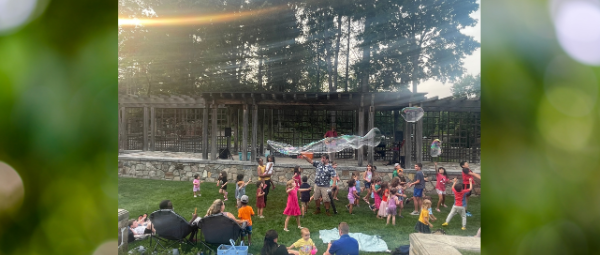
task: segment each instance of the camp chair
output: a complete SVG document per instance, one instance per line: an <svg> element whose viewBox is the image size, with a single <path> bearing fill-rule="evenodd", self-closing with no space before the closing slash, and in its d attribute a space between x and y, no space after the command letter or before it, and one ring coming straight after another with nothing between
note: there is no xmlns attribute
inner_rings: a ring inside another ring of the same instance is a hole
<svg viewBox="0 0 600 255"><path fill-rule="evenodd" d="M239 240L244 230L237 222L221 213L213 215L209 216L203 218L199 221L198 226L201 230L201 236L204 236L203 241L199 242L204 245L204 246L215 253L217 253L216 249L222 244L230 244L230 239L233 239L235 241Z"/></svg>
<svg viewBox="0 0 600 255"><path fill-rule="evenodd" d="M188 244L194 246L194 244L185 238L193 231L193 226L190 225L187 220L170 209L161 209L150 214L149 218L154 227L156 233L151 234L150 247L152 246L152 239L156 240L157 243L154 250L160 245L162 248L166 248L176 244Z"/></svg>

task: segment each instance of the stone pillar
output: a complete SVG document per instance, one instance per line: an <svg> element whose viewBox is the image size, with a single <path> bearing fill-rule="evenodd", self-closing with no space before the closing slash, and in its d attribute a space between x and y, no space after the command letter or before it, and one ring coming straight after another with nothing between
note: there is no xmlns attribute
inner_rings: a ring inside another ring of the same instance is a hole
<svg viewBox="0 0 600 255"><path fill-rule="evenodd" d="M118 249L118 253L121 254L126 254L128 251L128 235L126 230L125 232L125 236L122 236L123 232L122 231L123 228L128 227L129 213L127 210L122 209L118 209L118 245L120 246Z"/></svg>

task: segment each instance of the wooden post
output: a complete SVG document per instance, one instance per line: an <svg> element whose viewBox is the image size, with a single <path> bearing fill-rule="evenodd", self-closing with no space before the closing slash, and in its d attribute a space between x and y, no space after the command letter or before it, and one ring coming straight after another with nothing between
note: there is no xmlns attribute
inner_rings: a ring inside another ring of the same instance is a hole
<svg viewBox="0 0 600 255"><path fill-rule="evenodd" d="M203 123L202 132L202 154L203 154L202 158L206 160L208 159L208 135L209 137L208 130L208 108L209 106L206 100L204 105L203 112L203 120L202 125Z"/></svg>
<svg viewBox="0 0 600 255"><path fill-rule="evenodd" d="M212 110L211 122L212 126L211 128L212 130L212 134L210 137L210 159L213 160L217 160L217 157L219 153L217 150L217 136L219 136L219 129L217 126L217 121L219 120L218 115L218 105L213 101L212 106L211 104Z"/></svg>
<svg viewBox="0 0 600 255"><path fill-rule="evenodd" d="M393 143L392 150L398 143L399 136L398 138L397 136L397 131L399 123L398 121L399 115L399 111L397 110L392 110L393 120ZM399 156L400 150L396 150L398 151L394 151L393 156L394 154L393 158L392 163L399 162L400 162L400 160Z"/></svg>
<svg viewBox="0 0 600 255"><path fill-rule="evenodd" d="M274 110L272 109L267 110L269 111L269 140L274 140L273 133L274 129L273 124L273 120ZM272 151L271 153L273 153Z"/></svg>
<svg viewBox="0 0 600 255"><path fill-rule="evenodd" d="M211 160L217 160L218 156L217 145L217 137L219 132L217 124L218 118L218 105L213 101L211 106L212 108L212 114L211 118L212 122L211 123L212 125L211 130L212 128L211 143Z"/></svg>
<svg viewBox="0 0 600 255"><path fill-rule="evenodd" d="M356 110L355 113L355 129L356 131L352 134L358 134L359 126L359 121L358 121L360 117L359 116L359 110ZM358 160L358 158L359 150L354 150L354 159L357 160Z"/></svg>
<svg viewBox="0 0 600 255"><path fill-rule="evenodd" d="M404 133L405 145L404 143L405 151L405 168L408 169L413 169L414 167L412 164L412 140L411 136L412 128L412 123L409 122L405 122L405 129Z"/></svg>
<svg viewBox="0 0 600 255"><path fill-rule="evenodd" d="M127 138L126 114L125 107L121 107L120 110L120 121L121 119L120 126L120 136L121 150L126 150L127 148Z"/></svg>
<svg viewBox="0 0 600 255"><path fill-rule="evenodd" d="M264 128L264 122L266 114L266 110L264 108L263 111L262 117L260 123L260 135L259 140L260 144L259 148L260 148L258 155L263 155L264 151L264 139L265 135Z"/></svg>
<svg viewBox="0 0 600 255"><path fill-rule="evenodd" d="M234 118L233 116L234 123L234 131L236 132L232 132L232 135L234 135L234 147L233 154L236 154L232 156L238 157L237 156L238 150L239 149L238 145L239 135L239 109L236 107L234 111Z"/></svg>
<svg viewBox="0 0 600 255"><path fill-rule="evenodd" d="M371 103L369 109L368 131L369 131L374 128L375 113L374 100L375 95L373 93L371 96ZM374 162L374 148L373 146L369 146L368 149L368 162L371 164L375 163Z"/></svg>
<svg viewBox="0 0 600 255"><path fill-rule="evenodd" d="M255 161L257 157L257 144L258 122L258 107L255 103L252 106L252 131L251 152L251 162Z"/></svg>
<svg viewBox="0 0 600 255"><path fill-rule="evenodd" d="M361 101L359 109L358 128L358 134L359 136L363 136L365 135L364 126L364 95L361 95ZM363 166L363 164L364 146L361 146L358 150L358 166Z"/></svg>
<svg viewBox="0 0 600 255"><path fill-rule="evenodd" d="M231 126L232 112L231 108L228 108L227 111L227 120L226 118L227 124L227 128L231 129ZM231 143L231 136L229 136L226 138L227 142L226 148L229 150Z"/></svg>
<svg viewBox="0 0 600 255"><path fill-rule="evenodd" d="M147 151L149 146L147 145L149 145L148 141L149 119L148 107L144 107L143 110L143 146L142 150L145 151Z"/></svg>
<svg viewBox="0 0 600 255"><path fill-rule="evenodd" d="M151 114L150 118L151 132L150 149L151 151L155 151L155 142L156 130L155 107L151 107Z"/></svg>
<svg viewBox="0 0 600 255"><path fill-rule="evenodd" d="M415 161L416 163L420 163L422 162L423 154L423 140L422 142L423 134L423 129L422 131L423 125L423 119L421 118L420 120L416 122L416 128L414 138L415 136L415 151L416 149L415 157Z"/></svg>
<svg viewBox="0 0 600 255"><path fill-rule="evenodd" d="M246 158L248 145L247 143L248 137L248 104L244 104L243 107L243 129L242 146L241 150L242 154L242 161L247 161L247 156Z"/></svg>

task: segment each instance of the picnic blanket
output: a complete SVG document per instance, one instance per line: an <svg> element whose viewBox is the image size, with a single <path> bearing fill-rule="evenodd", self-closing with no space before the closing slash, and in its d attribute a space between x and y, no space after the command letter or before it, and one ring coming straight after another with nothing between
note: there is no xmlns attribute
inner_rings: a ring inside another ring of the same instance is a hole
<svg viewBox="0 0 600 255"><path fill-rule="evenodd" d="M387 245L385 241L380 238L379 236L362 234L363 233L349 233L349 236L357 240L359 244L359 250L366 252L390 252ZM323 243L328 243L331 241L340 239L338 228L335 228L330 230L319 230L319 236L323 241Z"/></svg>

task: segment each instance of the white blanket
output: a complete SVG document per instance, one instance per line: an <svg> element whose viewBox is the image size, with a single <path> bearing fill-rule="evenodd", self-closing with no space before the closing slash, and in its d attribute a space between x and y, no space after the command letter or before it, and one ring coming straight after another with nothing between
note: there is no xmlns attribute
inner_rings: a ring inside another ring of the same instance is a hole
<svg viewBox="0 0 600 255"><path fill-rule="evenodd" d="M366 252L390 252L387 245L384 240L377 236L368 235L360 233L349 233L349 236L357 240L359 244L359 250ZM319 230L319 234L324 243L328 243L333 240L337 240L340 238L338 229L335 228L330 230Z"/></svg>

